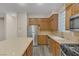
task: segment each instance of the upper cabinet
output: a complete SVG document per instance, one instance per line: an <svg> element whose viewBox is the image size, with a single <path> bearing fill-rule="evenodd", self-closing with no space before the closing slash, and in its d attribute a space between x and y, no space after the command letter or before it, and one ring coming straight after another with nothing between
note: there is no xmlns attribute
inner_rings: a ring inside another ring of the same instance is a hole
<svg viewBox="0 0 79 59"><path fill-rule="evenodd" d="M72 14L72 5L69 5L69 8L67 5L66 10L66 30L69 30L70 26L70 17Z"/></svg>
<svg viewBox="0 0 79 59"><path fill-rule="evenodd" d="M52 32L53 31L58 31L58 14L54 14L49 18L49 22L50 26L49 26Z"/></svg>
<svg viewBox="0 0 79 59"><path fill-rule="evenodd" d="M73 4L73 12L72 10L73 15L78 14L79 12L79 4L77 3L78 4Z"/></svg>
<svg viewBox="0 0 79 59"><path fill-rule="evenodd" d="M40 31L57 31L58 29L58 14L54 14L50 17L48 18L29 18L29 25L38 25L40 27Z"/></svg>
<svg viewBox="0 0 79 59"><path fill-rule="evenodd" d="M66 8L72 5L72 3L67 3L65 4Z"/></svg>
<svg viewBox="0 0 79 59"><path fill-rule="evenodd" d="M48 18L29 18L29 25L38 25L39 26L41 31L46 31L50 30L49 25Z"/></svg>
<svg viewBox="0 0 79 59"><path fill-rule="evenodd" d="M69 3L67 4L66 5L66 30L69 30L70 28L70 18L71 16L79 13L79 4L78 3L74 4L76 3L73 4Z"/></svg>

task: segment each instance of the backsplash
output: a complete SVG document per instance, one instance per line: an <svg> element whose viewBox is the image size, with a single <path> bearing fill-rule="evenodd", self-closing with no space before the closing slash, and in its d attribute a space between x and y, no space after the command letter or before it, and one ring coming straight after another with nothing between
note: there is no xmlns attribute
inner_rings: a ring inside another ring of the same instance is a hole
<svg viewBox="0 0 79 59"><path fill-rule="evenodd" d="M58 37L64 38L68 40L72 40L79 41L78 37L79 39L79 33L77 32L54 32L52 33L56 36L60 36Z"/></svg>

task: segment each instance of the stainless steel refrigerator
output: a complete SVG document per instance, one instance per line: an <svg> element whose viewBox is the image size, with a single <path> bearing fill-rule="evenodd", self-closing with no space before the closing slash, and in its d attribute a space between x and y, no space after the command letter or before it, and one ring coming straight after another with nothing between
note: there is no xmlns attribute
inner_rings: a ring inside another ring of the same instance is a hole
<svg viewBox="0 0 79 59"><path fill-rule="evenodd" d="M28 28L28 29L27 33L28 37L32 37L33 39L33 46L38 46L38 42L37 39L38 41L38 36L39 26L37 25L30 25Z"/></svg>

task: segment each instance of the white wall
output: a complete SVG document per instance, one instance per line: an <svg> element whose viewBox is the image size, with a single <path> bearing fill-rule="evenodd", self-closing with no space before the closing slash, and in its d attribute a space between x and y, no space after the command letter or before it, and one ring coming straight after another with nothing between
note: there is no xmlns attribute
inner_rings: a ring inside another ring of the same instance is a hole
<svg viewBox="0 0 79 59"><path fill-rule="evenodd" d="M6 24L5 28L6 34L6 39L10 39L18 37L17 36L17 17L16 13L6 13L5 20L5 24Z"/></svg>
<svg viewBox="0 0 79 59"><path fill-rule="evenodd" d="M58 28L60 32L65 32L65 11L63 11L59 13L58 18L59 18L58 23Z"/></svg>
<svg viewBox="0 0 79 59"><path fill-rule="evenodd" d="M5 20L1 19L0 20L0 40L6 39L10 40L8 39L14 39L18 37L27 37L27 14L25 13L14 13L10 12L12 13L7 12L6 14L5 12L4 19ZM4 34L4 32L5 32L5 33Z"/></svg>
<svg viewBox="0 0 79 59"><path fill-rule="evenodd" d="M27 14L25 13L18 13L18 37L27 37Z"/></svg>
<svg viewBox="0 0 79 59"><path fill-rule="evenodd" d="M5 32L4 28L5 26L4 22L4 18L0 18L0 40L5 40Z"/></svg>
<svg viewBox="0 0 79 59"><path fill-rule="evenodd" d="M66 17L65 12L65 3L60 9L58 15L58 30L61 32L65 32L65 18L66 20L65 15Z"/></svg>

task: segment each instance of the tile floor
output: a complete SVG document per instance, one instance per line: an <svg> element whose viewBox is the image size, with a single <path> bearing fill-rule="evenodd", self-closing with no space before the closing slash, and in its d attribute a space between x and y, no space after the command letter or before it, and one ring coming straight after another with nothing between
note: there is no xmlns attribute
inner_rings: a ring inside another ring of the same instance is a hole
<svg viewBox="0 0 79 59"><path fill-rule="evenodd" d="M49 53L49 49L47 45L37 45L39 46L34 46L33 49L33 56L52 56L50 52Z"/></svg>

